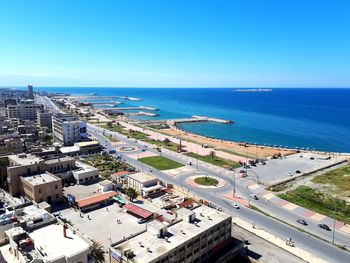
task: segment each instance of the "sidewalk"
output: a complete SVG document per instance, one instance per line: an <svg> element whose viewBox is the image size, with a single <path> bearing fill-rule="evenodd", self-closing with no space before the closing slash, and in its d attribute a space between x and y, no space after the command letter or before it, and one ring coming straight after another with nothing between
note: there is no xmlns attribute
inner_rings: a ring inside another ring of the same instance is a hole
<svg viewBox="0 0 350 263"><path fill-rule="evenodd" d="M255 226L248 222L244 220L237 217L232 218L232 222L252 233L283 249L307 262L316 263L327 263L327 262L321 259L316 255L314 255L298 247L298 244L295 244L295 247L287 246L286 241L279 238L256 226Z"/></svg>

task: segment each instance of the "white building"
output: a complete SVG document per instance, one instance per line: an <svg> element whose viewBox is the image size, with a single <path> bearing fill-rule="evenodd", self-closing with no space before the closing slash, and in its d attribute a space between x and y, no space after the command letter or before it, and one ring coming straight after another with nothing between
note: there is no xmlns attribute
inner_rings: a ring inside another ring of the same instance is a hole
<svg viewBox="0 0 350 263"><path fill-rule="evenodd" d="M69 115L65 114L58 114L53 116L52 121L52 125L53 135L54 139L55 139L63 143L64 145L69 146L87 137L86 129L86 125L84 122L80 121L78 117L76 116Z"/></svg>
<svg viewBox="0 0 350 263"><path fill-rule="evenodd" d="M99 178L99 171L98 169L94 167L81 162L78 162L77 160L76 165L77 169L73 170L72 173L78 185L79 184L86 183L90 182Z"/></svg>
<svg viewBox="0 0 350 263"><path fill-rule="evenodd" d="M110 249L110 262L115 263L150 263L173 262L228 262L228 258L235 254L239 250L240 245L232 245L231 230L232 222L232 218L228 215L208 207L201 206L191 210L182 208L177 211L177 219L174 223L167 225L155 220L147 224L147 229L143 232L135 236L126 238L114 244ZM223 247L230 248L224 252L215 254L219 247Z"/></svg>
<svg viewBox="0 0 350 263"><path fill-rule="evenodd" d="M139 192L142 197L146 197L150 195L155 194L165 189L164 188L163 186L159 184L158 179L154 177L143 172L139 172L139 173L130 174L126 176L126 179L127 187L135 188L134 189Z"/></svg>
<svg viewBox="0 0 350 263"><path fill-rule="evenodd" d="M113 190L114 187L112 181L108 180L104 180L100 182L99 181L98 187L98 191L101 192L107 192Z"/></svg>

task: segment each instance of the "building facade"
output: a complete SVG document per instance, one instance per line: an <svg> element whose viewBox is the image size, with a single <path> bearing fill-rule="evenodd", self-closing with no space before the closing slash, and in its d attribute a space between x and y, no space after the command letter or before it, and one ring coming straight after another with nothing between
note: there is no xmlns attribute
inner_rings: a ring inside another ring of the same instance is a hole
<svg viewBox="0 0 350 263"><path fill-rule="evenodd" d="M39 127L43 128L45 127L49 129L50 130L52 130L52 121L53 113L47 112L42 112L38 111L37 114L38 115L37 118Z"/></svg>
<svg viewBox="0 0 350 263"><path fill-rule="evenodd" d="M76 116L69 115L65 114L55 114L57 115L53 115L52 122L53 137L57 140L64 144L66 146L70 146L79 141L83 138L86 137L86 125L84 122L80 121L78 117Z"/></svg>
<svg viewBox="0 0 350 263"><path fill-rule="evenodd" d="M38 110L41 111L43 110L43 106L42 104L28 103L20 103L22 104L12 105L8 105L6 109L6 117L9 118L14 118L22 120L32 120L36 121L37 119L37 114Z"/></svg>

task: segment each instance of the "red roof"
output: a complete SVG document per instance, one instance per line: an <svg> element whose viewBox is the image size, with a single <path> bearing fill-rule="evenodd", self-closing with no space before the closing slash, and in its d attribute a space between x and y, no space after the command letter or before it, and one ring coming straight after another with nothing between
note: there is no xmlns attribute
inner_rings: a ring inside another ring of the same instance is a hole
<svg viewBox="0 0 350 263"><path fill-rule="evenodd" d="M137 206L130 203L123 206L123 208L125 208L130 212L145 219L149 218L152 214L152 213L142 208Z"/></svg>
<svg viewBox="0 0 350 263"><path fill-rule="evenodd" d="M84 198L76 201L76 202L80 208L91 205L97 204L107 200L112 197L117 195L117 192L113 191L108 191L110 192L107 192Z"/></svg>

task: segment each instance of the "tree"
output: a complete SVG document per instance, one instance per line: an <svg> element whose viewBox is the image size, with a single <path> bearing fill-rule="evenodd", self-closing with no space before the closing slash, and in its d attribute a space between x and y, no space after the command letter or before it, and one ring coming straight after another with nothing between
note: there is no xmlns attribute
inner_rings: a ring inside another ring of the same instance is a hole
<svg viewBox="0 0 350 263"><path fill-rule="evenodd" d="M50 135L46 134L44 135L43 135L41 139L43 143L44 142L46 144L51 145L52 143L52 137Z"/></svg>
<svg viewBox="0 0 350 263"><path fill-rule="evenodd" d="M101 263L105 262L105 259L103 247L98 241L92 240L93 244L91 255L95 260L97 263Z"/></svg>
<svg viewBox="0 0 350 263"><path fill-rule="evenodd" d="M166 144L164 145L169 145L169 144L171 141L167 138L165 138L163 142Z"/></svg>
<svg viewBox="0 0 350 263"><path fill-rule="evenodd" d="M112 126L112 122L108 122L107 125L107 127L112 128L113 124Z"/></svg>
<svg viewBox="0 0 350 263"><path fill-rule="evenodd" d="M129 198L131 202L132 201L137 198L138 194L136 190L134 188L130 187L126 189L126 194Z"/></svg>
<svg viewBox="0 0 350 263"><path fill-rule="evenodd" d="M215 151L211 151L210 154L211 158L214 158L216 155Z"/></svg>

